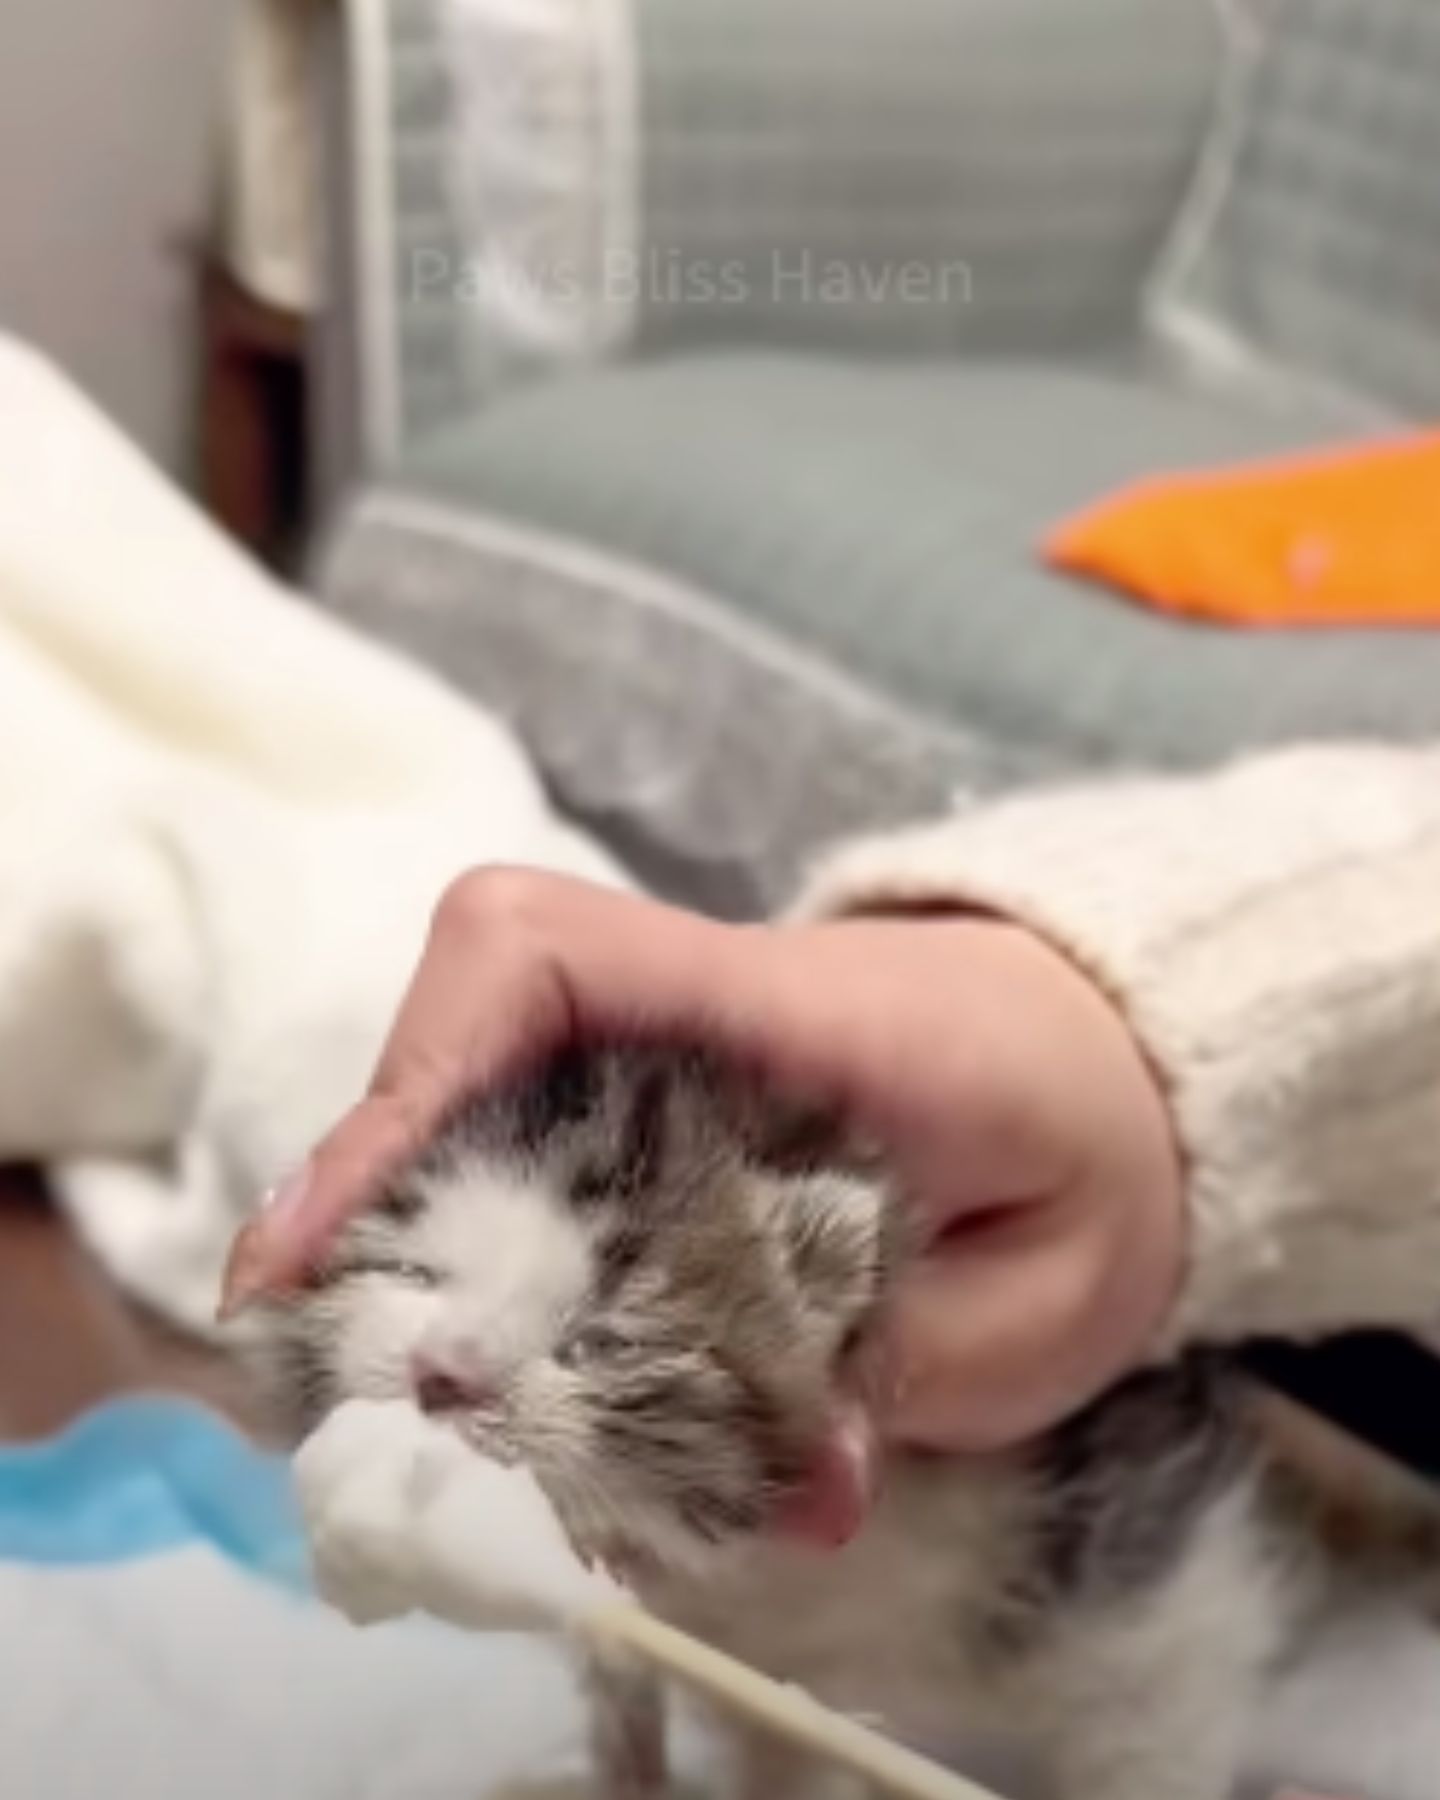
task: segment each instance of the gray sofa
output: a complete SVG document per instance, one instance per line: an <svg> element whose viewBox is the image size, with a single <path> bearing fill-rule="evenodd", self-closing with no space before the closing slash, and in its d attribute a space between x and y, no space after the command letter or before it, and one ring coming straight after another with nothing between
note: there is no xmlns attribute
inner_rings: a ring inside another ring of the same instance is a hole
<svg viewBox="0 0 1440 1800"><path fill-rule="evenodd" d="M1245 747L1325 734L1425 735L1440 727L1440 639L1421 633L1250 634L1184 626L1042 568L1036 547L1047 525L1126 480L1380 430L1440 412L1440 10L1433 0L1216 0L620 0L589 8L536 0L525 29L493 7L353 0L337 52L337 336L331 436L346 476L318 569L330 605L430 660L516 723L557 792L678 891L731 911L770 903L812 847L836 833L937 808L954 796L1076 771L1204 764Z"/></svg>

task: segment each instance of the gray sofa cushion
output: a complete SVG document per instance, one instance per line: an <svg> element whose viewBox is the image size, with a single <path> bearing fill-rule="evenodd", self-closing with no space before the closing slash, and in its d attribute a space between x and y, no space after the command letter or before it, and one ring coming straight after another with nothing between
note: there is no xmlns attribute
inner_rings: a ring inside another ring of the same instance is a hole
<svg viewBox="0 0 1440 1800"><path fill-rule="evenodd" d="M850 363L736 353L598 371L511 395L478 420L431 435L351 510L321 563L320 587L335 608L433 663L516 724L561 798L609 830L671 893L739 913L778 902L809 851L840 834L940 810L958 790L972 795L1094 767L1204 764L1248 745L1359 732L1418 737L1440 731L1440 636L1250 635L1176 623L1047 573L1034 558L1038 535L1060 514L1139 472L1222 461L1327 435L1329 415L1261 416L1171 390L1139 368L1025 363Z"/></svg>
<svg viewBox="0 0 1440 1800"><path fill-rule="evenodd" d="M715 911L744 915L777 905L791 892L808 852L842 835L944 810L955 794L1001 790L1050 772L1010 747L924 720L685 583L582 545L413 494L378 487L361 495L327 549L317 584L333 608L426 661L517 728L559 800L597 829L656 889Z"/></svg>
<svg viewBox="0 0 1440 1800"><path fill-rule="evenodd" d="M1182 221L1173 268L1158 299L1162 330L1222 370L1227 365L1253 383L1257 371L1304 379L1412 417L1440 413L1440 6L1433 0L1270 0L1256 12L1265 24L1222 112L1188 219Z"/></svg>
<svg viewBox="0 0 1440 1800"><path fill-rule="evenodd" d="M752 623L857 676L920 718L1065 762L1199 764L1245 746L1348 731L1419 735L1440 729L1440 635L1256 635L1180 624L1042 569L1035 545L1056 518L1138 474L1215 464L1317 440L1330 422L1322 415L1250 413L1164 385L1136 368L1004 362L871 365L735 353L599 372L518 395L478 419L418 444L395 475L404 488L602 548L681 579Z"/></svg>

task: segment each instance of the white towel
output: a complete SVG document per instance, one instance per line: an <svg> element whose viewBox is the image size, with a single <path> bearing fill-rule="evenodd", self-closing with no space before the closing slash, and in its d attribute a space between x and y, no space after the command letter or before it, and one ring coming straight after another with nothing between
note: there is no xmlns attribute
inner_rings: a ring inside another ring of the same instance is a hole
<svg viewBox="0 0 1440 1800"><path fill-rule="evenodd" d="M433 678L358 638L258 570L204 521L66 381L26 348L0 338L0 1158L43 1159L86 1239L131 1289L180 1324L205 1330L213 1312L221 1256L247 1208L359 1092L424 938L429 913L448 880L469 865L494 861L548 866L621 882L616 865L554 817L523 755L505 730Z"/></svg>

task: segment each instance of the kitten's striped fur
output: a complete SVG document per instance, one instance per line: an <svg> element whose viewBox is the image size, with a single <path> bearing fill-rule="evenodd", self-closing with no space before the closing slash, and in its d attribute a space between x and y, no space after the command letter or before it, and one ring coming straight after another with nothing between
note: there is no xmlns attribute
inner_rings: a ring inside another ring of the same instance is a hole
<svg viewBox="0 0 1440 1800"><path fill-rule="evenodd" d="M465 1105L377 1207L350 1227L308 1293L272 1313L274 1363L302 1428L347 1396L420 1396L482 1450L531 1464L580 1547L628 1573L656 1609L777 1674L923 1738L971 1728L1018 1731L1040 1755L1059 1800L1224 1800L1263 1672L1311 1601L1316 1564L1276 1524L1234 1373L1222 1359L1199 1356L1130 1381L1028 1453L982 1461L894 1454L855 1541L827 1555L770 1529L822 1464L826 1438L849 1404L850 1372L909 1247L884 1168L824 1121L778 1103L747 1073L678 1049L621 1047L572 1052L502 1094ZM599 1738L627 1748L609 1773L615 1794L659 1793L654 1732L632 1694ZM796 1771L780 1786L769 1751L753 1763L751 1794L800 1794Z"/></svg>

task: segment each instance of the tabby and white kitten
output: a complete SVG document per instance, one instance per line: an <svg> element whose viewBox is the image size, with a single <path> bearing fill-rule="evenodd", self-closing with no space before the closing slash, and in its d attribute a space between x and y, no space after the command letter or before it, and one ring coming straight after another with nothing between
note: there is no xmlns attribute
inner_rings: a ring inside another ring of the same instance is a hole
<svg viewBox="0 0 1440 1800"><path fill-rule="evenodd" d="M656 1047L568 1053L506 1094L467 1104L374 1210L353 1222L306 1293L270 1311L273 1358L301 1429L347 1398L411 1398L483 1452L530 1466L581 1550L622 1573L656 1612L777 1676L917 1741L952 1744L958 1733L1012 1734L1039 1757L1056 1800L1224 1800L1265 1670L1294 1634L1320 1566L1281 1524L1232 1372L1208 1357L1131 1380L1030 1452L976 1460L891 1452L872 1487L854 1450L852 1370L907 1248L886 1176L817 1123L780 1107L744 1074L700 1056ZM605 1792L637 1800L666 1791L658 1706L637 1677L610 1674L596 1716ZM739 1791L755 1800L808 1794L811 1779L771 1745L744 1745Z"/></svg>

